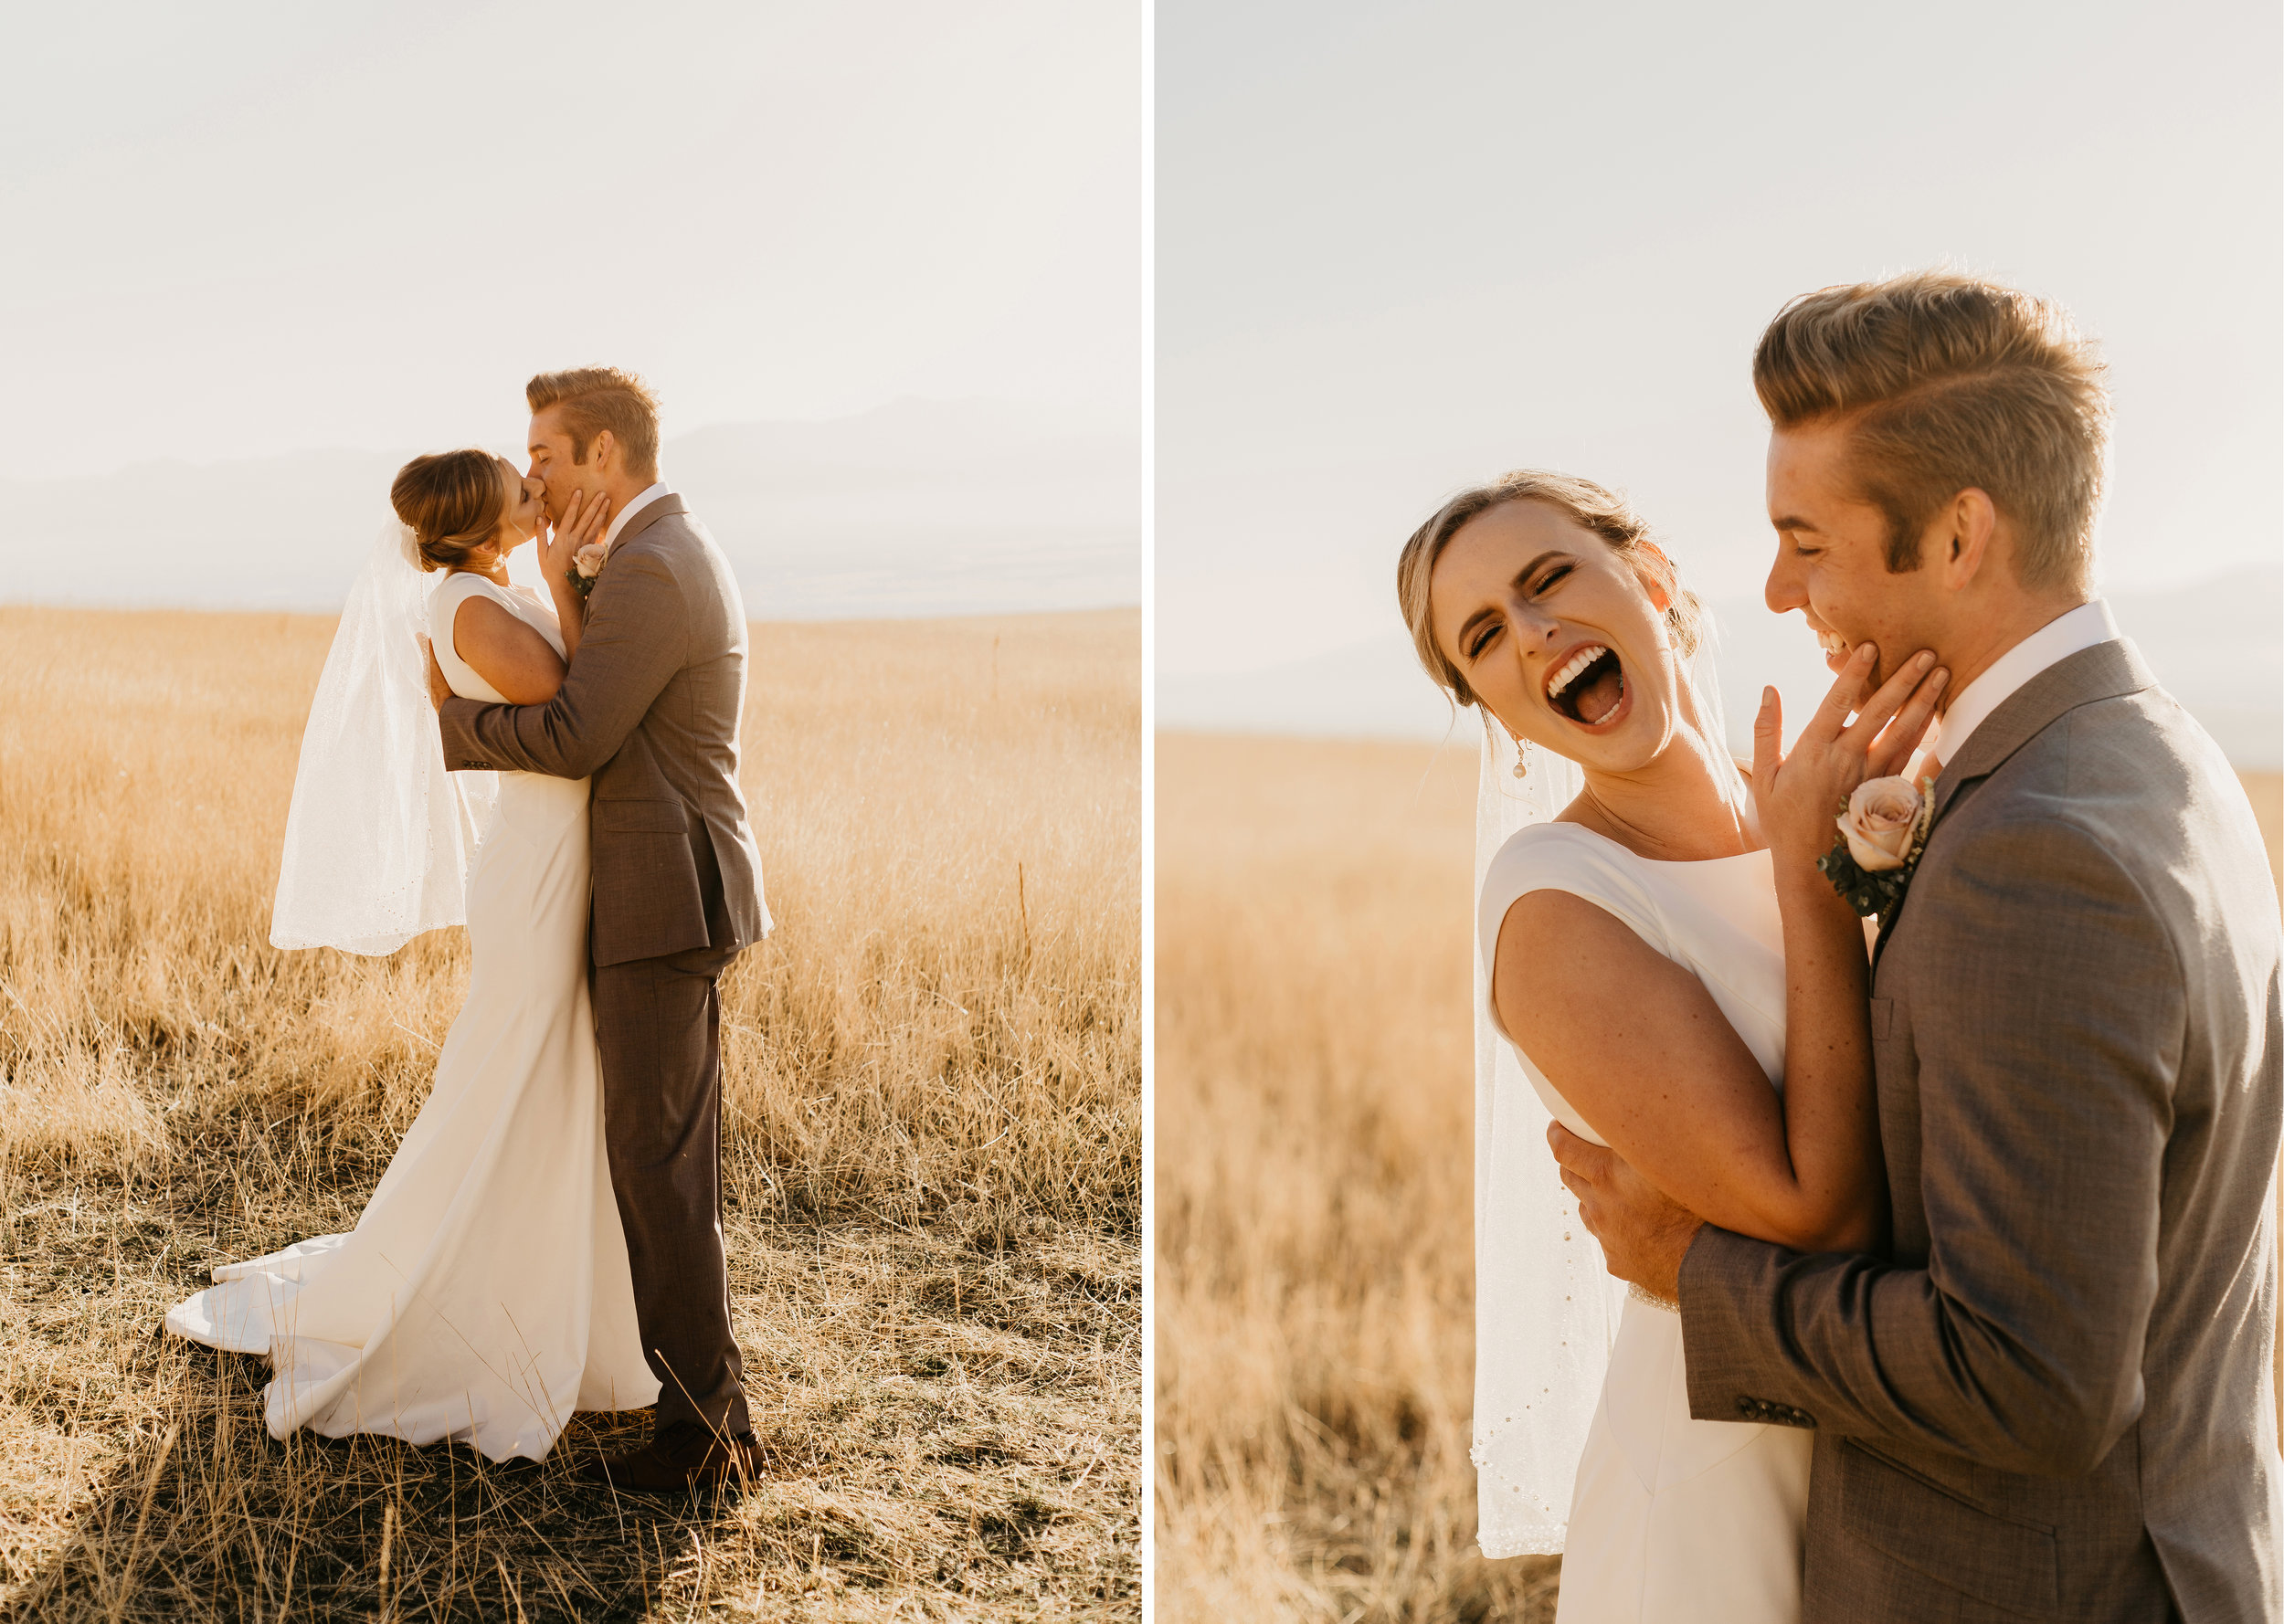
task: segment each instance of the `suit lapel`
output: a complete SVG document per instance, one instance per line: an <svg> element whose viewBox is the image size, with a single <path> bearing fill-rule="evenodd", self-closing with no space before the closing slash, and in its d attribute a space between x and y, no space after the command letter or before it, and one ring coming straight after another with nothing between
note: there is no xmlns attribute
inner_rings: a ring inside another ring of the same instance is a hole
<svg viewBox="0 0 2284 1624"><path fill-rule="evenodd" d="M1928 840L1967 787L1989 776L2020 748L2069 712L2086 704L2136 692L2156 686L2155 679L2130 640L2120 638L2078 651L2033 677L1986 717L1937 776ZM1873 952L1874 970L1909 898L1909 885L1895 909L1882 916Z"/></svg>

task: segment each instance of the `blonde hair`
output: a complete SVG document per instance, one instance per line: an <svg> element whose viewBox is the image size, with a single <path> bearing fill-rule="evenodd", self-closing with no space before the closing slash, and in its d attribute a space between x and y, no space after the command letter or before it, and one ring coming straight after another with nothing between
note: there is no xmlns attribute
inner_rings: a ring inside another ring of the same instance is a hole
<svg viewBox="0 0 2284 1624"><path fill-rule="evenodd" d="M2110 410L2101 362L2063 308L2050 301L1946 270L1922 270L1878 281L1826 288L1794 299L1771 321L1754 351L1753 379L1761 403L1779 429L1833 420L1847 427L1850 473L1860 492L1888 521L1887 568L1898 573L1918 568L1920 536L1945 503L1967 488L1981 488L2016 530L2015 576L2025 587L2084 587L2091 577L2093 534L2104 494Z"/></svg>
<svg viewBox="0 0 2284 1624"><path fill-rule="evenodd" d="M591 367L541 374L531 379L526 387L527 408L534 415L551 406L561 406L561 423L572 440L573 463L584 465L589 445L596 435L608 429L622 450L629 477L656 480L658 470L659 428L657 398L647 384L634 373L613 367Z"/></svg>
<svg viewBox="0 0 2284 1624"><path fill-rule="evenodd" d="M501 475L517 479L513 466L489 450L472 448L417 457L400 469L392 484L391 503L400 522L413 529L423 570L457 568L496 537L509 509L508 489Z"/></svg>
<svg viewBox="0 0 2284 1624"><path fill-rule="evenodd" d="M1664 616L1676 650L1686 659L1696 651L1703 634L1704 612L1698 597L1681 585L1675 566L1653 541L1650 528L1623 497L1584 478L1545 470L1520 469L1454 496L1405 542L1398 559L1397 585L1400 605L1422 668L1460 704L1479 703L1462 674L1435 641L1430 613L1432 575L1440 554L1461 528L1485 512L1510 501L1535 501L1556 511L1598 536L1645 579L1665 591L1668 600Z"/></svg>

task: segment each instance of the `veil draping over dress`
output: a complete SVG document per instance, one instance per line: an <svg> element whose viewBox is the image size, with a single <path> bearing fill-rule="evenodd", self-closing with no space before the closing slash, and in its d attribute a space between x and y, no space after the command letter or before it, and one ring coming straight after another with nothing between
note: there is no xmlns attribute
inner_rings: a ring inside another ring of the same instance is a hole
<svg viewBox="0 0 2284 1624"><path fill-rule="evenodd" d="M270 933L272 945L291 950L326 946L365 955L386 955L427 930L467 923L467 879L478 837L497 805L497 776L491 773L447 773L427 685L428 653L421 642L436 578L419 568L413 530L392 519L381 531L349 596L313 699L304 733L285 835Z"/></svg>

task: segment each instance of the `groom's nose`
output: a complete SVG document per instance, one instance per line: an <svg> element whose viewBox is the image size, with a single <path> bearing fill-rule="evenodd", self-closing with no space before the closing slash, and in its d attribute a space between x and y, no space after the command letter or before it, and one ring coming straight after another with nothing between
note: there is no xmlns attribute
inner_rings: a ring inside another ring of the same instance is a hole
<svg viewBox="0 0 2284 1624"><path fill-rule="evenodd" d="M1795 608L1804 609L1808 604L1803 574L1780 543L1779 553L1764 585L1764 600L1771 612L1781 614Z"/></svg>

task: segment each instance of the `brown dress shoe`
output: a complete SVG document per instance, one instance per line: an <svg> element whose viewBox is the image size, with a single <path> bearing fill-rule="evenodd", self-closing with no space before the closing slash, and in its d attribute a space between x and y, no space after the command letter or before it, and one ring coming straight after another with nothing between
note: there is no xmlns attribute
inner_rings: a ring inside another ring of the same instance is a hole
<svg viewBox="0 0 2284 1624"><path fill-rule="evenodd" d="M640 1449L611 1456L593 1458L581 1468L581 1475L625 1492L671 1492L743 1485L758 1475L757 1441L751 1432L723 1437L700 1425L677 1423Z"/></svg>

